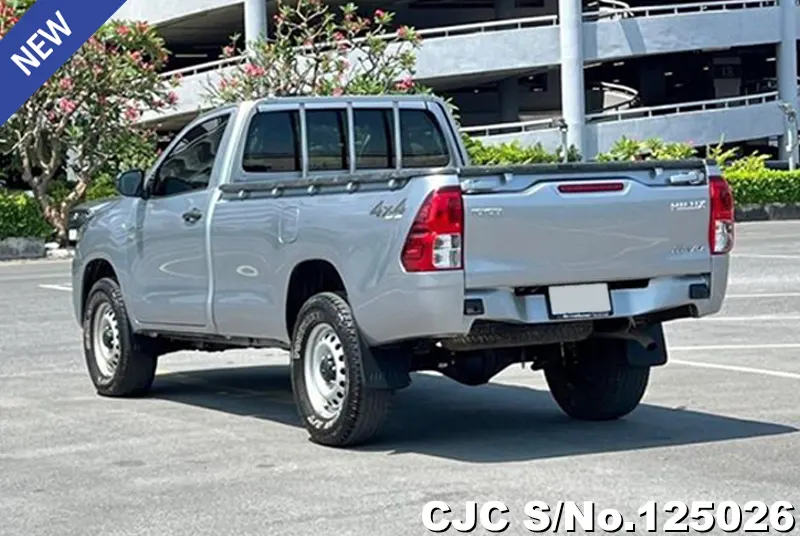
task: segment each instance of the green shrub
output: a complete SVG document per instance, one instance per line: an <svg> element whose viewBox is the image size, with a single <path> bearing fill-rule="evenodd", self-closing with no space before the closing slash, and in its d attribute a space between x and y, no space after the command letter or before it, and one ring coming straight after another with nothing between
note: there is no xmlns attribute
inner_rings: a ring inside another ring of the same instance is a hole
<svg viewBox="0 0 800 536"><path fill-rule="evenodd" d="M13 193L0 191L0 240L11 237L42 238L47 239L52 233L52 229L45 221L38 204L33 198L21 193Z"/></svg>
<svg viewBox="0 0 800 536"><path fill-rule="evenodd" d="M515 141L494 145L485 144L479 140L464 135L463 139L472 164L481 166L547 163L561 162L561 149L551 152L545 149L541 143L528 146L524 146ZM580 157L575 148L571 147L567 156L569 161L577 161Z"/></svg>
<svg viewBox="0 0 800 536"><path fill-rule="evenodd" d="M789 171L762 169L757 171L725 170L724 176L731 186L736 205L776 203L800 203L800 171Z"/></svg>
<svg viewBox="0 0 800 536"><path fill-rule="evenodd" d="M117 196L118 194L115 184L115 178L107 174L101 174L94 180L87 190L85 196L85 201L90 201Z"/></svg>
<svg viewBox="0 0 800 536"><path fill-rule="evenodd" d="M642 141L624 136L613 144L607 152L598 154L595 160L603 162L635 160L642 158L647 159L667 160L693 158L697 156L697 151L690 144L678 142L670 143L653 138Z"/></svg>

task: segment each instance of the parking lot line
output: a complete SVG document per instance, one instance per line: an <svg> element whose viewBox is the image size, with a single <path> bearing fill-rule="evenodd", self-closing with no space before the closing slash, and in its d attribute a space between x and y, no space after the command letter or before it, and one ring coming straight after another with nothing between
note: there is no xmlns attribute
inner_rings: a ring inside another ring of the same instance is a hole
<svg viewBox="0 0 800 536"><path fill-rule="evenodd" d="M757 254L739 253L735 253L730 255L733 257L747 258L762 259L777 259L796 260L800 260L800 255L782 254Z"/></svg>
<svg viewBox="0 0 800 536"><path fill-rule="evenodd" d="M755 344L751 345L743 344L721 345L704 345L682 346L669 346L669 350L674 351L706 351L729 350L757 350L780 349L800 349L800 343L774 343L770 344Z"/></svg>
<svg viewBox="0 0 800 536"><path fill-rule="evenodd" d="M744 316L721 316L717 315L697 318L691 318L681 319L681 321L695 321L699 320L703 322L742 322L775 321L796 321L800 320L800 315L766 315Z"/></svg>
<svg viewBox="0 0 800 536"><path fill-rule="evenodd" d="M72 287L67 285L47 284L39 284L38 287L40 288L54 290L65 291L70 292L72 291Z"/></svg>
<svg viewBox="0 0 800 536"><path fill-rule="evenodd" d="M738 294L734 293L730 294L726 294L725 299L747 299L770 298L800 297L800 292L778 292L776 293L744 293Z"/></svg>
<svg viewBox="0 0 800 536"><path fill-rule="evenodd" d="M763 375L778 377L790 379L800 380L800 374L773 370L739 366L718 364L713 363L679 360L670 359L670 363L686 366L701 368L713 369L730 371ZM800 347L799 344L794 346Z"/></svg>

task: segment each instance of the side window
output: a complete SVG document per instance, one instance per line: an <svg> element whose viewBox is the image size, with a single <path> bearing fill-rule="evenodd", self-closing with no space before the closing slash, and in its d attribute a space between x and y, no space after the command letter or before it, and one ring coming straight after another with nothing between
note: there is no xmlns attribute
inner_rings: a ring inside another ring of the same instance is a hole
<svg viewBox="0 0 800 536"><path fill-rule="evenodd" d="M332 171L347 170L349 166L348 160L346 122L345 112L338 110L308 110L306 114L309 171Z"/></svg>
<svg viewBox="0 0 800 536"><path fill-rule="evenodd" d="M181 138L157 170L152 195L158 197L178 194L198 190L202 190L208 187L213 167L224 132L229 120L229 114L213 118L194 127Z"/></svg>
<svg viewBox="0 0 800 536"><path fill-rule="evenodd" d="M355 109L354 114L354 126L356 165L356 169L389 169L394 168L395 164L392 111L383 109Z"/></svg>
<svg viewBox="0 0 800 536"><path fill-rule="evenodd" d="M400 110L401 149L402 153L402 167L407 168L430 167L445 166L450 162L450 156L448 146L435 118L428 110Z"/></svg>
<svg viewBox="0 0 800 536"><path fill-rule="evenodd" d="M298 111L282 111L264 112L256 114L252 119L247 132L242 164L243 170L247 172L296 172L301 170L300 129Z"/></svg>

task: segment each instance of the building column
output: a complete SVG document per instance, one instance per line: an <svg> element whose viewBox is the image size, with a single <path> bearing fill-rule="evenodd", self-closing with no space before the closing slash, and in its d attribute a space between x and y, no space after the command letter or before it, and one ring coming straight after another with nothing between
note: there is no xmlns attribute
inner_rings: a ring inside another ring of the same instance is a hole
<svg viewBox="0 0 800 536"><path fill-rule="evenodd" d="M520 105L520 87L517 78L516 77L503 80L498 84L498 90L500 109L500 118L501 122L515 122L519 121Z"/></svg>
<svg viewBox="0 0 800 536"><path fill-rule="evenodd" d="M268 21L267 16L267 0L245 0L244 5L245 46L249 46L251 42L267 36Z"/></svg>
<svg viewBox="0 0 800 536"><path fill-rule="evenodd" d="M561 67L561 88L562 112L567 128L567 144L575 147L584 159L591 156L585 154L585 99L584 76L583 43L582 8L582 0L559 0L559 16Z"/></svg>
<svg viewBox="0 0 800 536"><path fill-rule="evenodd" d="M795 0L780 0L781 31L780 35L781 39L780 43L777 47L777 75L779 99L790 104L795 110L798 105L798 89L797 78L798 74L796 44L797 37L796 22L796 9ZM786 149L786 135L781 135L780 140L780 159L788 159L789 155ZM794 160L797 161L797 150L794 150Z"/></svg>

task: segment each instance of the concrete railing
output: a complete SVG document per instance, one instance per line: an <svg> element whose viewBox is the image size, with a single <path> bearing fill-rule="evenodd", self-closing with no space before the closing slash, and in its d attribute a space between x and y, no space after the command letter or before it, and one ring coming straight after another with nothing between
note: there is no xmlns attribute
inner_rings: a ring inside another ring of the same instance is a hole
<svg viewBox="0 0 800 536"><path fill-rule="evenodd" d="M645 107L633 108L622 110L607 111L586 115L586 123L592 123L610 121L619 121L638 118L706 111L761 104L778 100L778 92L769 92L760 94L701 101Z"/></svg>
<svg viewBox="0 0 800 536"><path fill-rule="evenodd" d="M603 10L604 15L615 10L630 17L650 17L691 13L697 13L773 7L778 6L778 0L723 0L723 1L688 3L681 4L659 5L633 8L629 7L614 8L610 7ZM593 14L585 13L584 19Z"/></svg>
<svg viewBox="0 0 800 536"><path fill-rule="evenodd" d="M719 110L729 108L762 104L779 100L777 92L771 92L756 95L674 104L609 111L586 115L586 123L594 123L651 117L692 112ZM460 131L479 137L484 137L505 134L513 134L557 128L556 117L550 119L540 119L528 121L501 123L463 127Z"/></svg>
<svg viewBox="0 0 800 536"><path fill-rule="evenodd" d="M557 116L549 119L540 119L516 122L499 123L486 125L463 127L459 130L464 133L479 137L491 136L503 134L511 134L550 129L557 127Z"/></svg>
<svg viewBox="0 0 800 536"><path fill-rule="evenodd" d="M728 0L631 8L622 0L603 0L597 4L598 10L583 13L584 22L591 22L617 15L628 17L652 17L696 13L712 12L771 7L776 7L778 0ZM417 30L417 33L424 39L434 39L537 27L557 26L559 21L557 14L540 16L482 22ZM244 62L245 58L241 56L217 60L163 73L162 76L169 77L177 75L188 76L219 69ZM388 33L379 37L388 40L396 37L397 33Z"/></svg>

